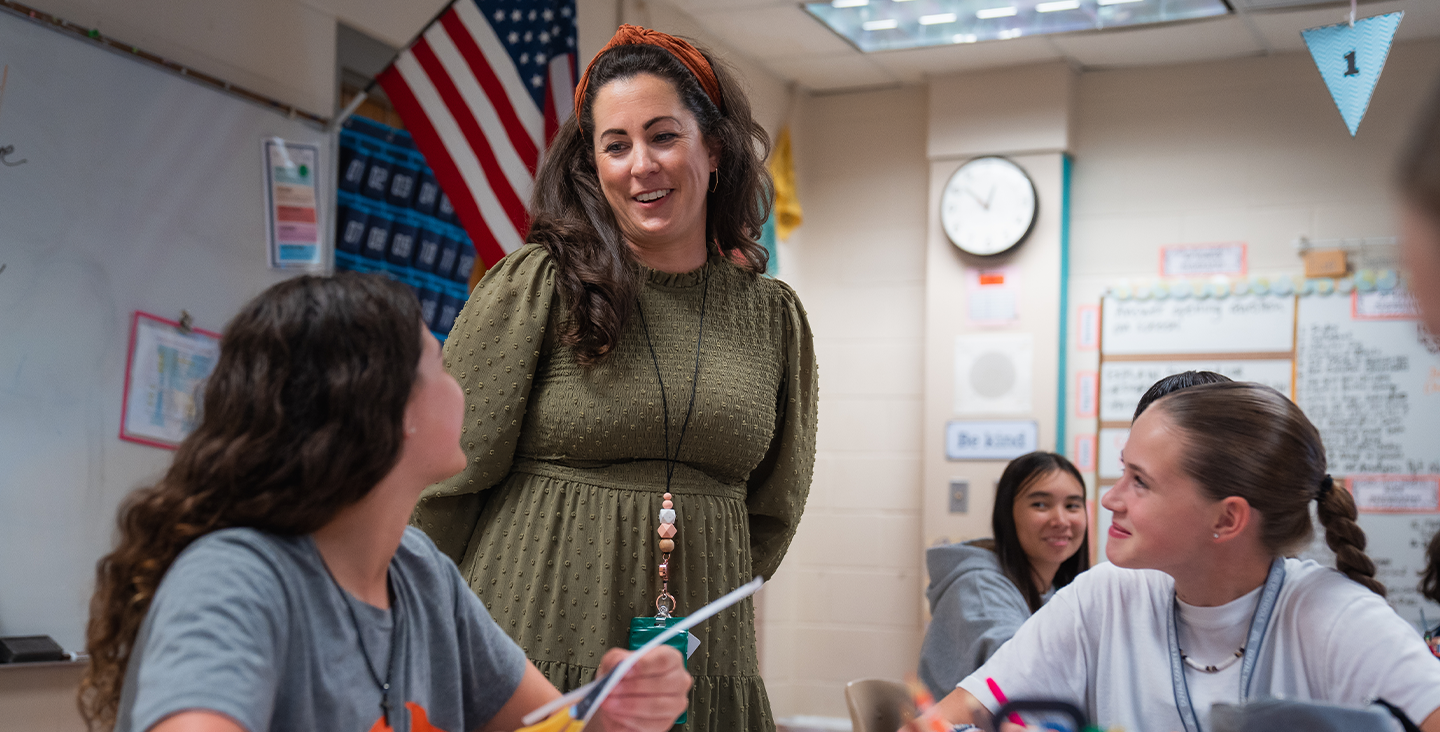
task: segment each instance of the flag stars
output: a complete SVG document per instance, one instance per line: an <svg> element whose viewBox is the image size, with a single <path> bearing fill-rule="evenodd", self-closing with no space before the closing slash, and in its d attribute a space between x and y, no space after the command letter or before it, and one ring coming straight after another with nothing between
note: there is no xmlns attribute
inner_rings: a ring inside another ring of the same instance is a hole
<svg viewBox="0 0 1440 732"><path fill-rule="evenodd" d="M529 62L529 53L522 53L520 57L519 56L519 61L521 64L525 64Z"/></svg>
<svg viewBox="0 0 1440 732"><path fill-rule="evenodd" d="M531 77L531 83L533 87L539 88L544 84L544 80L542 76L537 74Z"/></svg>
<svg viewBox="0 0 1440 732"><path fill-rule="evenodd" d="M554 14L552 10L547 8L542 13L542 17L545 22L550 22L554 19Z"/></svg>
<svg viewBox="0 0 1440 732"><path fill-rule="evenodd" d="M539 41L542 43L548 43L550 39L550 33L542 31L539 36Z"/></svg>
<svg viewBox="0 0 1440 732"><path fill-rule="evenodd" d="M547 61L545 54L541 53L535 56L535 62L542 65Z"/></svg>
<svg viewBox="0 0 1440 732"><path fill-rule="evenodd" d="M523 35L523 40L526 44L532 42L534 36L533 32L528 31Z"/></svg>
<svg viewBox="0 0 1440 732"><path fill-rule="evenodd" d="M537 11L532 9L528 15L528 20L532 22L536 20L537 16Z"/></svg>
<svg viewBox="0 0 1440 732"><path fill-rule="evenodd" d="M523 16L522 12L518 9L511 12L511 20L517 22L521 20Z"/></svg>
<svg viewBox="0 0 1440 732"><path fill-rule="evenodd" d="M571 14L571 9L568 5L561 8L561 15L568 18Z"/></svg>
<svg viewBox="0 0 1440 732"><path fill-rule="evenodd" d="M508 42L513 45L519 42L519 33L514 31L513 31L508 34L507 39Z"/></svg>
<svg viewBox="0 0 1440 732"><path fill-rule="evenodd" d="M505 18L506 14L503 10L497 10L493 16L496 22L503 22Z"/></svg>

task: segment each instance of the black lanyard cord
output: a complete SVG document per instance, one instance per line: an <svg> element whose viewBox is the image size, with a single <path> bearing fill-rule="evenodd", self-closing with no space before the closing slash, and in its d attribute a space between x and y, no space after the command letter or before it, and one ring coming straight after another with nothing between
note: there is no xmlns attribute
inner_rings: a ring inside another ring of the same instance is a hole
<svg viewBox="0 0 1440 732"><path fill-rule="evenodd" d="M673 476L693 410L696 398L705 317L708 301L708 288L710 273L708 267L705 272L694 366L691 394L673 457L670 452L668 399L656 353L642 306L637 297L637 309L642 325L662 396L664 451L664 458L666 462L666 492L670 491Z"/></svg>

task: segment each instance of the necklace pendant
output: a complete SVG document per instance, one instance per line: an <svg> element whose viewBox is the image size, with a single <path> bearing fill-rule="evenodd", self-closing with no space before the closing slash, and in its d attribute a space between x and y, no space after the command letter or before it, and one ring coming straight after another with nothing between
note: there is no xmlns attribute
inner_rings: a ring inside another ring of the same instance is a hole
<svg viewBox="0 0 1440 732"><path fill-rule="evenodd" d="M1180 657L1186 666L1203 673L1217 673L1226 669L1238 662L1243 656L1246 649L1242 646L1234 652L1231 657L1220 663L1215 665L1202 665L1191 658L1181 650L1179 652Z"/></svg>

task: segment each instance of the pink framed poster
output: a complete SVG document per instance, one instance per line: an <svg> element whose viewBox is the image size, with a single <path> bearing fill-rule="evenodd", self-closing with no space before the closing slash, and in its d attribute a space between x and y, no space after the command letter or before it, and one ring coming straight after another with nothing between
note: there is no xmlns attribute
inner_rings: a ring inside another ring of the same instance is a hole
<svg viewBox="0 0 1440 732"><path fill-rule="evenodd" d="M1075 436L1072 454L1075 466L1082 473L1088 473L1095 470L1095 460L1096 446L1094 434L1080 434Z"/></svg>
<svg viewBox="0 0 1440 732"><path fill-rule="evenodd" d="M1076 372L1076 416L1080 418L1093 418L1097 416L1098 410L1098 372L1086 370Z"/></svg>
<svg viewBox="0 0 1440 732"><path fill-rule="evenodd" d="M1171 245L1160 247L1160 273L1162 277L1187 277L1207 275L1245 275L1248 268L1247 244L1243 242L1224 242L1218 243Z"/></svg>
<svg viewBox="0 0 1440 732"><path fill-rule="evenodd" d="M136 310L133 316L127 355L120 439L172 450L192 431L199 420L203 385L218 359L220 334L204 330L183 328L180 323Z"/></svg>

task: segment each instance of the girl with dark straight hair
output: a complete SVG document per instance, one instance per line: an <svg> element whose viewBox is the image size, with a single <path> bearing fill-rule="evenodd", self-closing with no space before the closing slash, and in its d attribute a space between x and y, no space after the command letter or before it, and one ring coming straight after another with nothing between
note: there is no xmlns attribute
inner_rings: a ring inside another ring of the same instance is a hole
<svg viewBox="0 0 1440 732"><path fill-rule="evenodd" d="M926 716L967 723L999 709L992 683L1015 698L1045 697L1077 700L1102 728L1200 731L1208 728L1211 704L1268 697L1361 706L1382 697L1430 732L1440 732L1440 664L1411 626L1388 606L1367 555L1352 496L1327 475L1325 450L1316 429L1294 403L1271 388L1245 381L1190 386L1158 399L1135 420L1122 454L1123 478L1102 495L1101 504L1113 513L1105 551L1110 561L1084 573L1042 607L1001 649ZM1312 501L1339 570L1291 557L1312 538Z"/></svg>
<svg viewBox="0 0 1440 732"><path fill-rule="evenodd" d="M132 493L120 509L118 544L99 564L87 635L89 662L78 700L91 730L178 732L413 730L514 730L525 712L559 696L471 593L452 563L406 521L424 487L465 467L460 443L463 393L442 365L439 344L421 322L419 305L409 287L376 275L343 274L332 278L303 276L274 285L241 309L225 330L216 367L206 383L200 424L179 447L169 470L156 485ZM644 657L620 685L624 696L603 706L597 718L606 729L666 729L684 707L690 681L675 651ZM615 650L601 663L608 668L626 654Z"/></svg>
<svg viewBox="0 0 1440 732"><path fill-rule="evenodd" d="M1070 461L1054 452L1032 452L1010 461L998 482L992 516L993 538L932 547L925 554L931 583L927 591L932 615L922 646L918 675L938 698L950 693L958 682L985 662L1058 589L1064 587L1089 566L1088 521L1082 476Z"/></svg>

